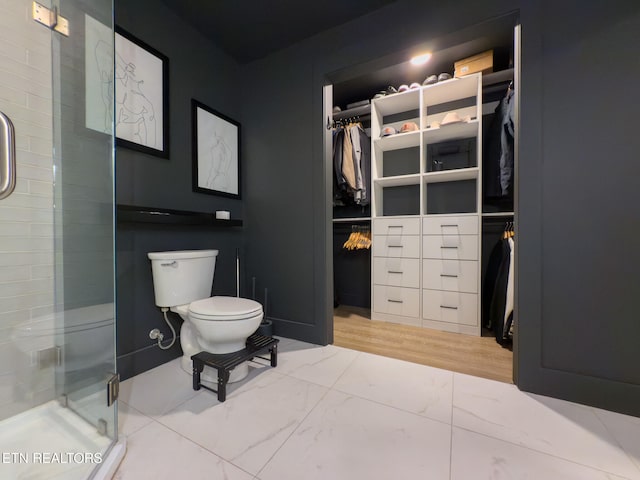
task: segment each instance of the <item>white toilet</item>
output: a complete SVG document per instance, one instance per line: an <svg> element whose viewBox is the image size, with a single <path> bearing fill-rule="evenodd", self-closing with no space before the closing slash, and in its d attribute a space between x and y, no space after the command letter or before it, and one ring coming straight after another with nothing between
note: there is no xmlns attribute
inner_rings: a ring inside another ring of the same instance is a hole
<svg viewBox="0 0 640 480"><path fill-rule="evenodd" d="M181 367L191 375L192 371L191 356L202 351L218 354L231 353L245 348L246 339L258 329L263 317L263 310L261 304L253 300L235 297L219 296L210 297L218 250L191 250L185 251L150 252L147 256L151 261L156 306L179 314L184 321L180 331L180 341L183 352ZM248 364L245 362L231 371L229 382L239 381L248 375ZM217 372L206 368L201 377L206 381L217 382Z"/></svg>

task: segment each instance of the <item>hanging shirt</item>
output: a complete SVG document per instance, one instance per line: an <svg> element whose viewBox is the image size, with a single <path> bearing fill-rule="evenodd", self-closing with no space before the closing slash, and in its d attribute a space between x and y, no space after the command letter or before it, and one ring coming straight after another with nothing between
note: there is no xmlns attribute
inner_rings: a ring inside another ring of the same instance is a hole
<svg viewBox="0 0 640 480"><path fill-rule="evenodd" d="M364 206L370 204L371 174L371 139L360 125L360 142L362 151L360 160L363 184L361 195L360 204Z"/></svg>
<svg viewBox="0 0 640 480"><path fill-rule="evenodd" d="M363 179L361 167L361 154L362 156L361 140L359 126L354 124L348 127L349 133L351 137L352 145L355 180L355 187L354 198L356 203L360 203L363 189Z"/></svg>
<svg viewBox="0 0 640 480"><path fill-rule="evenodd" d="M500 175L501 195L509 197L513 195L514 176L514 93L511 89L507 92L505 108L503 110L504 115L502 120L501 139Z"/></svg>
<svg viewBox="0 0 640 480"><path fill-rule="evenodd" d="M513 315L514 307L514 278L515 274L514 269L514 257L515 243L512 237L507 238L510 249L509 262L509 268L506 292L506 302L502 325L502 335L503 339L507 339L509 336L509 331L510 323L509 318Z"/></svg>
<svg viewBox="0 0 640 480"><path fill-rule="evenodd" d="M343 145L343 153L342 172L345 179L350 189L356 190L356 182L354 166L353 159L353 149L351 139L351 137L346 130L344 134Z"/></svg>

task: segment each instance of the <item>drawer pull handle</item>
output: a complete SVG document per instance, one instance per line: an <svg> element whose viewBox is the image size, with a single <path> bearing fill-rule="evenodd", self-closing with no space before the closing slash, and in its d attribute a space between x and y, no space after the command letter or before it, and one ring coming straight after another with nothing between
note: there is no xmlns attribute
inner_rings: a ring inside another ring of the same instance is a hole
<svg viewBox="0 0 640 480"><path fill-rule="evenodd" d="M403 248L403 245L388 245L389 248Z"/></svg>
<svg viewBox="0 0 640 480"><path fill-rule="evenodd" d="M389 224L388 229L395 228L403 228L403 226L401 225L390 225Z"/></svg>
<svg viewBox="0 0 640 480"><path fill-rule="evenodd" d="M458 246L442 246L439 248L444 249L458 249Z"/></svg>
<svg viewBox="0 0 640 480"><path fill-rule="evenodd" d="M459 225L457 224L443 224L442 223L441 228L448 227L459 227Z"/></svg>
<svg viewBox="0 0 640 480"><path fill-rule="evenodd" d="M391 274L402 274L403 272L404 271L400 271L388 270L388 273Z"/></svg>
<svg viewBox="0 0 640 480"><path fill-rule="evenodd" d="M456 274L440 274L441 277L447 277L454 278L458 278L458 275Z"/></svg>
<svg viewBox="0 0 640 480"><path fill-rule="evenodd" d="M459 308L457 307L449 306L441 305L440 304L440 308L456 310Z"/></svg>
<svg viewBox="0 0 640 480"><path fill-rule="evenodd" d="M398 303L402 304L404 302L401 300L387 299L388 302L394 303Z"/></svg>

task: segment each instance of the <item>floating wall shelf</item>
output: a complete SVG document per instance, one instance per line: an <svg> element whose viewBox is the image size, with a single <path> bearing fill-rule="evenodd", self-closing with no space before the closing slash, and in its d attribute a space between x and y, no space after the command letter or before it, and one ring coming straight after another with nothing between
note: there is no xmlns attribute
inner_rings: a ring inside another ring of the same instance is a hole
<svg viewBox="0 0 640 480"><path fill-rule="evenodd" d="M117 223L143 223L177 225L195 225L221 227L237 227L242 226L242 220L236 219L227 220L215 219L215 213L208 213L158 208L145 207L117 204Z"/></svg>

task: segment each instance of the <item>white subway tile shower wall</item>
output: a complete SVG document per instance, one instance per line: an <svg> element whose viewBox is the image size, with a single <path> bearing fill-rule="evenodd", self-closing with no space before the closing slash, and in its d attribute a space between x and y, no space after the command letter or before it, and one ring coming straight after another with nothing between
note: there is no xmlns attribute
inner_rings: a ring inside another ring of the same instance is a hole
<svg viewBox="0 0 640 480"><path fill-rule="evenodd" d="M52 367L40 370L33 366L32 357L20 351L12 342L11 335L15 326L53 311L54 295L53 264L54 260L52 126L52 104L50 31L30 19L31 0L0 0L0 110L14 122L16 137L17 184L13 195L0 201L0 360L0 418L5 418L54 397Z"/></svg>

